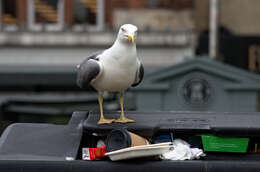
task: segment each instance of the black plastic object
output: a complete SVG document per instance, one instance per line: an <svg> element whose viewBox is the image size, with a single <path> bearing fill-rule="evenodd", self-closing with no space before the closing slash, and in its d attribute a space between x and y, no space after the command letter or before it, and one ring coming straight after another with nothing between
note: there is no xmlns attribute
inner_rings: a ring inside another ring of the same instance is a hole
<svg viewBox="0 0 260 172"><path fill-rule="evenodd" d="M159 161L148 161L138 159L116 162L112 162L108 160L94 161L80 161L82 160L69 161L47 158L43 160L36 159L32 160L21 159L17 160L0 160L0 172L19 172L23 171L30 172L43 172L48 171L63 172L86 171L90 172L101 171L112 172L116 171L135 172L151 171L156 172L167 172L171 171L178 172L220 172L260 172L260 154L227 154L217 153L219 154L213 153L207 153L206 159L202 160L180 161L171 161L167 160ZM97 125L96 123L99 117L99 115L92 112L84 124L84 132L93 132L94 129L101 133L116 128L122 128L126 127L133 130L140 131L140 134L143 128L147 131L165 131L169 130L175 132L180 132L185 135L199 131L207 131L230 135L239 135L240 131L244 135L248 135L256 138L260 136L260 113L221 113L199 112L126 112L127 116L137 121L135 123L125 124L120 124L116 123L112 124ZM60 150L59 146L64 148L64 140L60 140L59 145L54 148ZM115 112L113 117L118 117L121 113ZM78 124L78 120L73 120L69 123ZM71 140L73 133L66 133ZM60 134L57 132L53 134L58 138ZM49 145L50 143L48 139L42 142L43 145L46 141ZM87 133L85 139L91 139ZM32 136L28 135L28 139L32 140ZM6 139L0 138L0 142ZM46 145L43 149L49 149ZM54 130L50 130L47 132L54 132ZM81 128L81 123L77 127ZM88 114L83 112L79 114ZM111 117L110 115L106 115L106 117ZM74 125L68 125L74 128ZM21 142L17 142L18 146ZM49 127L48 125L44 127Z"/></svg>
<svg viewBox="0 0 260 172"><path fill-rule="evenodd" d="M187 112L173 111L151 112L142 112L128 111L130 112L125 112L126 116L136 121L133 123L127 123L125 124L117 123L98 125L97 122L99 119L99 113L90 112L88 117L84 123L84 132L89 133L108 133L115 129L119 129L124 128L141 136L152 136L156 134L171 132L178 133L187 133L191 134L204 133L210 133L216 135L222 136L243 137L260 137L260 113L256 112L245 112L241 113L237 112L193 112L195 111ZM104 114L108 118L116 119L120 117L120 112L110 112Z"/></svg>
<svg viewBox="0 0 260 172"><path fill-rule="evenodd" d="M259 161L224 160L222 161L217 160L205 161L200 160L186 161L141 161L139 160L114 162L108 161L44 161L0 161L0 171L3 172L67 172L94 172L98 171L103 172L113 172L117 171L132 172L146 172L150 171L155 172L167 172L171 171L178 172L239 172L260 172L260 165Z"/></svg>
<svg viewBox="0 0 260 172"><path fill-rule="evenodd" d="M75 112L72 117L68 125L39 124L20 123L16 123L11 125L5 130L0 139L0 160L32 160L34 161L38 160L59 161L64 160L68 157L76 159L80 144L82 135L82 123L87 116L87 112Z"/></svg>
<svg viewBox="0 0 260 172"><path fill-rule="evenodd" d="M110 133L107 137L106 143L107 149L108 152L115 151L121 149L126 148L131 146L131 137L126 129L118 129L110 132Z"/></svg>

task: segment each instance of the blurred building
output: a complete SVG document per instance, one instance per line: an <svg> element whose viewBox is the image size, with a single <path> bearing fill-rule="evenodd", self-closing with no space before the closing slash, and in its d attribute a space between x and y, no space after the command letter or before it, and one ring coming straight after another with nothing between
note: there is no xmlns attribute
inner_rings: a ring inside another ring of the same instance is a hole
<svg viewBox="0 0 260 172"><path fill-rule="evenodd" d="M114 40L116 31L121 24L128 23L132 23L137 25L141 33L138 38L138 45L140 48L145 47L166 47L165 54L159 53L163 60L156 58L156 52L152 53L140 53L144 58L148 65L165 65L153 62L164 60L165 64L182 62L184 56L192 56L195 43L194 38L199 37L196 54L208 54L209 0L202 0L198 1L192 0L2 0L0 3L0 48L13 46L24 47L62 47L81 46L90 50L83 53L85 54L96 50L92 47L108 47ZM260 42L258 38L260 25L258 21L258 7L260 4L258 0L231 0L229 1L219 0L219 22L220 34L219 58L225 62L252 71L256 71L258 60L254 56L258 50L257 46ZM79 63L77 59L73 62L68 60L68 63ZM147 60L145 59L154 55L152 59ZM169 60L169 54L173 55ZM10 60L5 63L12 63ZM38 52L32 55L39 54Z"/></svg>
<svg viewBox="0 0 260 172"><path fill-rule="evenodd" d="M119 21L117 21L118 17L117 11L120 9L126 11L127 13L131 13L135 11L141 10L148 9L153 12L156 12L156 9L164 9L164 11L171 10L180 10L193 8L193 0L185 0L181 1L177 0L135 0L93 0L1 0L1 13L2 17L1 24L3 31L12 31L16 30L25 31L63 31L68 29L74 31L80 31L91 30L100 31L105 29L105 27L113 28ZM161 17L160 19L165 21L171 19L172 16L168 14L163 14L166 12L160 12ZM157 30L160 26L156 27L151 29ZM171 28L164 28L164 30L171 30ZM168 15L168 18L161 18L164 16ZM146 15L144 10L141 13ZM135 20L130 22L135 22L138 20L134 19ZM153 23L153 20L148 22ZM157 12L154 16L159 14ZM156 21L158 19L152 18ZM142 16L143 19L146 16ZM145 19L141 20L145 22Z"/></svg>
<svg viewBox="0 0 260 172"><path fill-rule="evenodd" d="M0 14L2 19L0 22L0 47L1 51L0 56L0 64L53 65L75 65L81 61L90 53L111 45L115 39L117 31L120 25L127 23L131 23L138 26L140 33L138 36L139 55L146 66L159 67L183 61L184 57L193 56L194 42L194 38L193 31L194 27L193 12L193 0L129 0L45 0L2 0L0 4Z"/></svg>
<svg viewBox="0 0 260 172"><path fill-rule="evenodd" d="M2 17L1 25L2 27L2 31L63 31L69 28L72 30L76 30L83 25L88 25L87 29L95 28L97 30L102 30L104 22L102 19L103 15L103 9L104 1L102 0L52 0L3 0L1 5ZM83 28L80 29L84 30Z"/></svg>
<svg viewBox="0 0 260 172"><path fill-rule="evenodd" d="M246 0L248 1L240 0L219 0L219 24L229 30L234 34L246 36L255 36L260 34L260 24L258 16L260 15L259 7L260 5L260 1L256 0ZM201 0L199 1L194 1L195 11L194 16L195 14L196 31L201 32L205 31L208 27L209 23L209 0Z"/></svg>
<svg viewBox="0 0 260 172"><path fill-rule="evenodd" d="M218 49L219 53L218 58L226 63L254 72L260 73L260 58L259 54L260 50L260 23L258 18L260 13L259 9L260 1L258 0L249 0L245 1L241 0L218 0L219 4L219 14L218 18L219 26L219 47ZM195 54L208 54L208 37L209 15L209 0L201 0L199 1L194 1L194 9L195 31L199 38L198 41L198 47Z"/></svg>

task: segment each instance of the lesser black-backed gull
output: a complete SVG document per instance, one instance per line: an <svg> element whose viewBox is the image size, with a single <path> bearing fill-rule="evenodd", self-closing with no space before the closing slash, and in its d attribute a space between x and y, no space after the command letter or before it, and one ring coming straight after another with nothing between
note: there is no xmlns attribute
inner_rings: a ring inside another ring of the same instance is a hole
<svg viewBox="0 0 260 172"><path fill-rule="evenodd" d="M144 69L142 64L137 56L136 47L137 27L131 24L126 24L121 26L116 40L110 48L100 52L95 53L86 58L78 67L77 79L77 83L82 89L86 88L90 85L94 87L99 93L98 100L100 107L100 119L97 124L101 124L115 122L127 123L128 122L134 122L134 120L126 118L124 112L124 106L123 97L124 93L128 88L136 86L142 81L144 73ZM104 91L113 92L120 92L120 99L121 115L119 119L105 119L103 112L103 95Z"/></svg>

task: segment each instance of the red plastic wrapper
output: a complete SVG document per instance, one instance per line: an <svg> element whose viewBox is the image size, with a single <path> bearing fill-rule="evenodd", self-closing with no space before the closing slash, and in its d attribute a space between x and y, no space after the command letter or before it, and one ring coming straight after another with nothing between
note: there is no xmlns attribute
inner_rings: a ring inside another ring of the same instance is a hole
<svg viewBox="0 0 260 172"><path fill-rule="evenodd" d="M82 159L85 160L94 160L104 157L106 152L107 152L106 150L106 146L101 146L103 147L93 148L83 148L82 151Z"/></svg>

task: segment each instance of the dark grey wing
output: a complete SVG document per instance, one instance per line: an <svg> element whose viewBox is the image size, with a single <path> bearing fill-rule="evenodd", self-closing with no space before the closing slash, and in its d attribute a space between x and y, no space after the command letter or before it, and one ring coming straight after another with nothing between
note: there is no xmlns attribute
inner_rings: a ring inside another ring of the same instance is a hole
<svg viewBox="0 0 260 172"><path fill-rule="evenodd" d="M132 87L134 87L140 84L143 79L144 73L144 68L141 62L140 63L139 67L136 73L136 76L135 81L132 85Z"/></svg>
<svg viewBox="0 0 260 172"><path fill-rule="evenodd" d="M97 77L100 73L101 72L101 68L98 62L99 61L98 57L103 51L102 52L98 52L93 54L88 57L78 66L77 75L77 85L81 88L88 88L89 86L91 81Z"/></svg>

